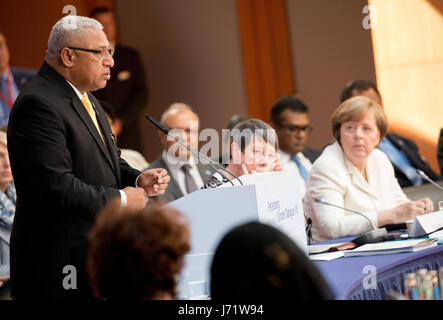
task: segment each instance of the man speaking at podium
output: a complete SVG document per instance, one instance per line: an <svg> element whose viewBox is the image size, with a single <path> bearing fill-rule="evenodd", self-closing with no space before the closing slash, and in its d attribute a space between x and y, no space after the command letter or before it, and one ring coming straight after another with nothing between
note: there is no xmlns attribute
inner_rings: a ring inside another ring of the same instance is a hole
<svg viewBox="0 0 443 320"><path fill-rule="evenodd" d="M12 169L17 191L17 208L11 236L11 296L15 299L79 299L92 298L92 293L88 284L85 268L88 247L87 236L97 214L107 201L113 198L121 198L121 205L130 209L142 209L146 204L148 197L164 193L169 177L165 169L155 169L142 172L130 167L120 156L120 151L116 146L104 112L97 100L89 92L104 87L110 76L110 69L114 63L108 41L99 22L89 18L74 16L66 16L56 23L51 31L45 61L38 74L18 97L12 110L8 130L8 144Z"/></svg>

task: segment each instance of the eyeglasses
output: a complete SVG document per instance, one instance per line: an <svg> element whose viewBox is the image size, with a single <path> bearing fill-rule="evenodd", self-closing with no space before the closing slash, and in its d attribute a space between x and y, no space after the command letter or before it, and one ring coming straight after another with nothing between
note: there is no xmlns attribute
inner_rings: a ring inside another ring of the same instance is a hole
<svg viewBox="0 0 443 320"><path fill-rule="evenodd" d="M82 51L95 53L101 58L102 58L107 54L111 57L113 56L114 52L114 50L110 48L106 49L88 49L84 48L74 47L69 46L68 48L74 50L78 50Z"/></svg>
<svg viewBox="0 0 443 320"><path fill-rule="evenodd" d="M311 125L302 126L294 125L286 125L276 124L279 128L284 129L289 132L292 133L297 133L304 132L308 134L312 132L313 128Z"/></svg>

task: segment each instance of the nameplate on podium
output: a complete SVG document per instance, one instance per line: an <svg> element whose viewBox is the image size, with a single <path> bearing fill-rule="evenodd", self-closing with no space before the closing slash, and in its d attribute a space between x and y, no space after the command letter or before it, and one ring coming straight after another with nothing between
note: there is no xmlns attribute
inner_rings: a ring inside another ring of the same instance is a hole
<svg viewBox="0 0 443 320"><path fill-rule="evenodd" d="M278 172L255 174L240 177L244 185L239 185L238 181L231 188L226 184L220 188L198 190L172 202L168 205L180 211L188 218L191 235L191 251L185 256L185 267L181 274L179 284L179 299L209 299L210 269L214 253L223 236L233 228L247 222L258 221L274 226L286 234L307 254L307 244L304 217L297 176L289 171Z"/></svg>

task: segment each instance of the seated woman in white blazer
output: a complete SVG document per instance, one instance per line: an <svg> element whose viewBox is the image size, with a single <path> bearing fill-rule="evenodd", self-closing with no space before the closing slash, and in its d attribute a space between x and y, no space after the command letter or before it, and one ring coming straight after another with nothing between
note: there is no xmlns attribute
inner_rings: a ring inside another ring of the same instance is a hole
<svg viewBox="0 0 443 320"><path fill-rule="evenodd" d="M336 142L326 147L314 164L310 172L304 204L305 212L312 220L312 239L314 243L328 239L359 234L372 229L371 224L362 216L340 209L315 202L314 199L318 198L327 202L363 213L378 227L394 223L398 223L413 219L416 216L434 211L433 202L428 198L424 198L417 201L410 201L404 194L395 177L393 166L385 154L376 148L387 131L387 119L382 107L364 96L357 96L344 101L334 112L332 116L332 129Z"/></svg>

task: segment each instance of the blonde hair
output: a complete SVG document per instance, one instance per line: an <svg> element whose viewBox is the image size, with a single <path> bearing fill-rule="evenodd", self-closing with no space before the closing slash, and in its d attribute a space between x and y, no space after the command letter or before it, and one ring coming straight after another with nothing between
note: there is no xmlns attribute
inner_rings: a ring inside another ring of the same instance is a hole
<svg viewBox="0 0 443 320"><path fill-rule="evenodd" d="M346 100L336 109L332 115L331 119L332 123L332 133L335 139L339 142L339 135L342 124L349 121L355 121L360 120L365 113L369 111L372 111L375 117L376 124L378 129L380 133L380 141L383 139L387 132L388 124L387 117L383 109L379 104L368 98L364 96L356 96Z"/></svg>

